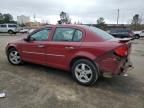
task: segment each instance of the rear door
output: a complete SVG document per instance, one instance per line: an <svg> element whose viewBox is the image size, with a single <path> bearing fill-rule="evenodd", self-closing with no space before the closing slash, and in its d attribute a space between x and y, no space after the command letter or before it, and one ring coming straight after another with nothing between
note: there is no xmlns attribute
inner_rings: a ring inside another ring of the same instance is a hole
<svg viewBox="0 0 144 108"><path fill-rule="evenodd" d="M83 35L83 31L79 30L79 29L63 27L60 27L56 28L56 29L51 42L49 42L46 52L47 54L47 64L53 67L58 67L64 69L66 69L68 66L71 56L75 53L76 53L79 48L81 44Z"/></svg>
<svg viewBox="0 0 144 108"><path fill-rule="evenodd" d="M7 32L8 30L7 29L7 25L5 24L1 24L0 27L0 32Z"/></svg>

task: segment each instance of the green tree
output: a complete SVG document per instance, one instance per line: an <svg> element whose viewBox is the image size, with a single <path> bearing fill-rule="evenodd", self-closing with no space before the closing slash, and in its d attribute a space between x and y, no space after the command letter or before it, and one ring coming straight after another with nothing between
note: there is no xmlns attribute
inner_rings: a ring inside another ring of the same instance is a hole
<svg viewBox="0 0 144 108"><path fill-rule="evenodd" d="M139 14L135 14L132 19L132 20L131 24L133 29L135 30L139 29L141 25L142 19L141 19Z"/></svg>
<svg viewBox="0 0 144 108"><path fill-rule="evenodd" d="M17 22L13 20L13 16L10 14L9 13L5 14L0 13L0 23L17 23Z"/></svg>
<svg viewBox="0 0 144 108"><path fill-rule="evenodd" d="M1 12L0 15L0 23L3 23L3 16Z"/></svg>
<svg viewBox="0 0 144 108"><path fill-rule="evenodd" d="M4 23L11 23L9 22L13 21L13 16L10 14L3 14L3 17Z"/></svg>
<svg viewBox="0 0 144 108"><path fill-rule="evenodd" d="M103 17L99 17L101 18L97 19L97 24L100 25L104 25L105 23L104 18Z"/></svg>
<svg viewBox="0 0 144 108"><path fill-rule="evenodd" d="M103 17L101 17L97 19L97 27L101 29L105 30L106 26L106 24Z"/></svg>
<svg viewBox="0 0 144 108"><path fill-rule="evenodd" d="M60 20L57 22L60 24L70 24L71 23L71 19L69 18L69 14L65 12L62 11L60 14Z"/></svg>

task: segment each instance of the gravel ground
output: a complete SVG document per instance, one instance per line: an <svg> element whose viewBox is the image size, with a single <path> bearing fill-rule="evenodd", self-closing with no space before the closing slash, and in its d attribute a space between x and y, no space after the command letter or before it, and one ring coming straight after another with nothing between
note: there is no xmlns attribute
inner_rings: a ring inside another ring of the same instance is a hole
<svg viewBox="0 0 144 108"><path fill-rule="evenodd" d="M8 62L5 55L5 47L7 42L11 41L16 40L24 36L0 36L0 92L6 92L6 98L0 98L0 108L144 108L144 67L143 69L144 63L144 40L135 40L133 43L133 47L131 57L133 63L135 68L127 73L129 77L119 76L112 78L106 78L100 79L96 85L91 87L87 87L79 85L73 80L68 72L63 72L63 71L50 68L38 65L31 64L27 64L20 66L13 66L10 64Z"/></svg>

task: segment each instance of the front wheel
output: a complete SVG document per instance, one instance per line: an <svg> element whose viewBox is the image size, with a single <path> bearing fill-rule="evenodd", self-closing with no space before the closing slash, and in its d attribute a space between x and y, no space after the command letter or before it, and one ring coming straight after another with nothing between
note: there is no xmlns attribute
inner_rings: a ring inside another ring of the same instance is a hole
<svg viewBox="0 0 144 108"><path fill-rule="evenodd" d="M86 86L94 84L98 79L99 76L97 67L90 61L86 59L79 59L81 60L77 60L76 63L75 61L72 67L72 71L73 77L78 83L84 85L88 85Z"/></svg>
<svg viewBox="0 0 144 108"><path fill-rule="evenodd" d="M22 62L21 57L19 53L15 48L10 48L12 49L8 50L8 55L7 53L8 60L11 64L16 65L20 65Z"/></svg>

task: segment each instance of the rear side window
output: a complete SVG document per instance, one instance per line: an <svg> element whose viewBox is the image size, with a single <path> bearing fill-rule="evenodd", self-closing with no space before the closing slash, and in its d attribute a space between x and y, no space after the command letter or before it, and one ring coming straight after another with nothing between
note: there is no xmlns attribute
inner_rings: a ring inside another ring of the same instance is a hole
<svg viewBox="0 0 144 108"><path fill-rule="evenodd" d="M71 28L56 28L55 35L54 33L53 41L68 41L73 42L71 41L76 42L77 42L81 41L82 37L82 32L79 30Z"/></svg>
<svg viewBox="0 0 144 108"><path fill-rule="evenodd" d="M89 26L91 27L87 26L88 28L98 36L99 36L106 40L113 39L114 37L108 33L102 30L95 27Z"/></svg>
<svg viewBox="0 0 144 108"><path fill-rule="evenodd" d="M18 27L15 25L8 25L8 27Z"/></svg>
<svg viewBox="0 0 144 108"><path fill-rule="evenodd" d="M2 24L4 25L0 25L1 28L6 28L6 25Z"/></svg>
<svg viewBox="0 0 144 108"><path fill-rule="evenodd" d="M76 30L73 38L73 41L77 42L81 41L82 37L82 32L78 30Z"/></svg>

